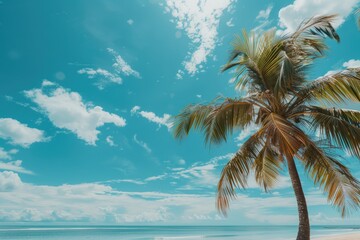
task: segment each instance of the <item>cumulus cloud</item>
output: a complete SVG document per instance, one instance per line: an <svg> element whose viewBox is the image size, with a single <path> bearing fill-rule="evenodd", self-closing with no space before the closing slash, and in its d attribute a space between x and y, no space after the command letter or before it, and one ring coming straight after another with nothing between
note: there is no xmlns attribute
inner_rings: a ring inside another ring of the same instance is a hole
<svg viewBox="0 0 360 240"><path fill-rule="evenodd" d="M287 33L295 31L297 27L304 19L308 19L314 16L322 15L335 14L339 15L338 19L333 23L335 28L339 27L345 20L348 15L352 12L354 7L358 4L359 0L333 1L329 2L328 0L316 0L318 1L310 0L295 0L293 3L282 8L279 12L279 25L285 33Z"/></svg>
<svg viewBox="0 0 360 240"><path fill-rule="evenodd" d="M111 123L119 127L126 126L125 119L115 114L104 111L102 107L93 105L89 103L85 103L79 93L68 90L59 86L49 89L34 89L25 91L25 96L29 98L40 107L44 114L46 114L50 120L56 127L69 130L77 135L78 138L84 140L87 144L94 145L98 139L98 134L101 132L97 129L107 123Z"/></svg>
<svg viewBox="0 0 360 240"><path fill-rule="evenodd" d="M141 78L139 72L133 70L131 66L113 49L107 48L108 53L112 55L114 62L112 66L114 68L110 71L102 68L93 69L95 68L83 68L77 71L79 74L83 74L87 75L89 79L97 79L97 82L94 84L100 89L104 89L106 85L110 83L120 84L124 83L120 75L129 76L133 76L137 78Z"/></svg>
<svg viewBox="0 0 360 240"><path fill-rule="evenodd" d="M4 150L1 146L0 149L0 159L11 159L11 157L8 151Z"/></svg>
<svg viewBox="0 0 360 240"><path fill-rule="evenodd" d="M227 219L223 219L219 216L215 207L215 193L195 193L187 194L176 191L167 192L163 191L158 192L152 191L136 191L130 192L115 188L103 183L86 183L70 185L66 184L56 186L36 185L23 182L16 173L9 171L0 172L0 203L2 207L0 211L0 221L27 221L32 222L37 221L52 221L69 222L122 224L131 223L138 224L145 223L168 224L197 224L215 220L222 220L226 223L232 223L244 224L250 221L257 223L296 224L297 219L296 200L292 193L282 196L269 194L258 197L239 193L237 199L231 203L231 210ZM327 206L326 197L319 192L307 193L307 199L310 212L312 216L311 206ZM285 209L289 215L268 213L280 208ZM354 218L345 222L354 224L359 218ZM213 159L213 163L220 160L218 159Z"/></svg>
<svg viewBox="0 0 360 240"><path fill-rule="evenodd" d="M36 142L42 142L47 140L47 139L44 135L43 131L38 129L29 127L25 124L21 123L15 119L9 118L0 118L0 138L2 138L10 141L10 143L15 145L19 145L23 147L28 147L32 144Z"/></svg>
<svg viewBox="0 0 360 240"><path fill-rule="evenodd" d="M360 60L358 60L352 59L348 61L343 64L343 67L348 68L359 68L360 66Z"/></svg>
<svg viewBox="0 0 360 240"><path fill-rule="evenodd" d="M229 8L231 4L235 2L234 0L224 0L220 1L214 0L167 0L165 10L172 14L177 28L185 31L195 47L195 51L189 55L183 63L187 72L192 75L198 72L203 66L201 65L207 61L207 56L212 53L216 45L218 34L217 29L219 25L220 19L224 11Z"/></svg>
<svg viewBox="0 0 360 240"><path fill-rule="evenodd" d="M360 66L360 60L358 60L352 59L348 61L343 63L342 66L344 68L359 68ZM334 70L331 70L327 72L324 76L326 76L338 73L339 72L344 69L338 69Z"/></svg>
<svg viewBox="0 0 360 240"><path fill-rule="evenodd" d="M171 115L165 113L162 117L156 116L156 114L152 112L142 111L139 110L142 109L138 106L134 106L131 110L131 114L137 114L147 119L151 122L157 123L160 126L158 127L165 126L168 128L169 131L172 126L172 125L170 122Z"/></svg>
<svg viewBox="0 0 360 240"><path fill-rule="evenodd" d="M18 174L11 171L2 171L4 172L0 172L0 192L4 192L11 191L15 189L20 187L22 184L22 182Z"/></svg>

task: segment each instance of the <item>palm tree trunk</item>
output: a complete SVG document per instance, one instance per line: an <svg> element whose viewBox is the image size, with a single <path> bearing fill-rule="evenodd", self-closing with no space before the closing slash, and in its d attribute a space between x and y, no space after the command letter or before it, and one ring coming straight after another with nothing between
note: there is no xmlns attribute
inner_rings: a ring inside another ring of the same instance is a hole
<svg viewBox="0 0 360 240"><path fill-rule="evenodd" d="M307 206L305 196L302 187L301 182L293 159L292 157L287 159L289 173L296 198L297 202L299 219L299 226L298 231L297 240L310 240L310 227Z"/></svg>

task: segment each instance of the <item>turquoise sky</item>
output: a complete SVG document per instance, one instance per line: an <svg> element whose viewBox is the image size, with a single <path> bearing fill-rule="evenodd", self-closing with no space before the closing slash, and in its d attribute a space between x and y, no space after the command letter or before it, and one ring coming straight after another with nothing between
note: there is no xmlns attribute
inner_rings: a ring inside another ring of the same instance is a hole
<svg viewBox="0 0 360 240"><path fill-rule="evenodd" d="M173 139L169 119L189 103L205 103L219 95L236 96L231 73L220 73L221 66L226 62L234 36L244 29L260 32L275 27L279 34L290 33L304 19L321 14L340 14L335 24L341 38L341 43L329 42L330 49L326 57L317 63L309 72L309 80L348 67L360 67L360 34L353 11L359 4L359 0L297 0L293 1L205 0L139 0L135 1L95 0L91 1L1 0L0 5L0 80L0 222L21 222L123 224L297 224L297 208L287 171L283 172L276 187L269 193L262 192L251 178L248 190L241 190L227 219L219 215L215 207L216 184L222 167L256 126L234 134L227 143L218 146L206 147L200 134L194 133L182 142ZM360 212L356 212L349 218L341 220L339 212L327 204L326 197L308 179L299 166L313 224L359 224ZM343 161L350 167L355 176L360 177L360 161L343 153ZM349 104L348 108L360 110L359 105Z"/></svg>

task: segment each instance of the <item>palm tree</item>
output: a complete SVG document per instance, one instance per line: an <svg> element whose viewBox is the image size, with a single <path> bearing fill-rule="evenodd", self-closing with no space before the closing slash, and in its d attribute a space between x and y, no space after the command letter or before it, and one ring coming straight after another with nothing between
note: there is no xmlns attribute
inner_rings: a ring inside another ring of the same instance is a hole
<svg viewBox="0 0 360 240"><path fill-rule="evenodd" d="M217 144L227 140L228 135L253 123L258 124L259 130L245 141L239 149L223 168L218 184L216 205L220 212L226 215L230 200L236 198L236 188L246 188L249 174L252 170L258 183L266 192L274 186L283 167L287 167L297 201L299 220L297 240L310 240L310 227L306 201L295 162L302 164L308 174L327 194L328 200L340 210L342 216L359 207L360 201L360 183L341 162L334 149L342 148L349 154L360 158L360 111L322 107L323 103L336 105L350 100L360 102L360 68L348 69L324 76L313 81L307 81L307 72L314 60L323 56L326 49L325 37L339 41L339 37L331 23L337 16L331 15L312 18L302 23L293 34L278 37L273 29L260 35L253 32L249 34L244 31L235 40L229 62L223 67L223 71L234 69L236 73L236 89L247 89L247 96L235 98L218 98L206 105L200 104L188 106L173 119L175 137L181 139L187 135L192 128L203 132L207 144Z"/></svg>

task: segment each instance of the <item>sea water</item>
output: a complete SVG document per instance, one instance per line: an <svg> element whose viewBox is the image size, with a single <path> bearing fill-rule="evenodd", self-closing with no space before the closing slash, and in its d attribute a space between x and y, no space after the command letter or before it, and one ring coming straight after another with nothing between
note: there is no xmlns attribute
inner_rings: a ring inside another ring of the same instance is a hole
<svg viewBox="0 0 360 240"><path fill-rule="evenodd" d="M48 226L12 225L10 226L0 226L0 239L3 240L46 240L117 240L121 239L132 240L174 240L178 239L185 240L201 239L218 240L274 240L290 240L296 238L297 226L57 226ZM312 237L337 234L349 232L360 232L360 226L314 226L312 229Z"/></svg>

